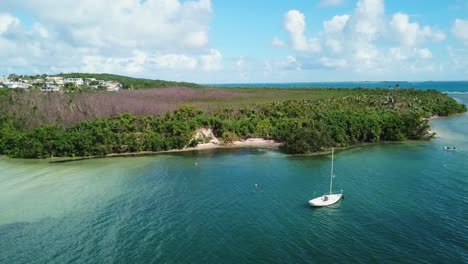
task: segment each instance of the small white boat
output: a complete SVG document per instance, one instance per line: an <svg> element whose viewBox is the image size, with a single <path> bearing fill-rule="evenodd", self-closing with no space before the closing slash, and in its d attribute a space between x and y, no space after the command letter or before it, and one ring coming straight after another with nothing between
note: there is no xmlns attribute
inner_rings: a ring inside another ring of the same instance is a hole
<svg viewBox="0 0 468 264"><path fill-rule="evenodd" d="M309 204L314 207L328 206L337 203L342 197L342 193L338 193L340 194L325 194L322 196L316 198L309 201Z"/></svg>
<svg viewBox="0 0 468 264"><path fill-rule="evenodd" d="M456 147L450 147L444 146L444 150L447 151L455 151L456 149Z"/></svg>
<svg viewBox="0 0 468 264"><path fill-rule="evenodd" d="M325 194L319 197L313 199L308 202L310 206L317 207L328 206L337 203L343 196L343 192L339 193L332 193L332 187L334 174L333 169L334 150L332 147L332 162L330 180L330 190L329 194Z"/></svg>

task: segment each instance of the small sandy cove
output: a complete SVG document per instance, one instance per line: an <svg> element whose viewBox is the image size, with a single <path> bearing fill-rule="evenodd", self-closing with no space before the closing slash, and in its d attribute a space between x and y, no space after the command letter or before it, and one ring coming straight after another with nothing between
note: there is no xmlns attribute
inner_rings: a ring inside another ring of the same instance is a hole
<svg viewBox="0 0 468 264"><path fill-rule="evenodd" d="M283 143L277 142L273 140L269 140L261 138L250 138L243 140L235 141L226 144L214 136L212 129L208 128L202 128L197 130L194 139L205 139L210 142L206 143L201 143L194 147L187 147L181 150L173 150L176 151L183 151L200 150L222 148L244 148L242 147L249 148L276 148L283 145Z"/></svg>
<svg viewBox="0 0 468 264"><path fill-rule="evenodd" d="M197 130L195 135L192 139L204 139L205 142L208 141L208 143L203 143L199 144L195 147L186 147L182 149L177 149L165 151L160 151L156 152L150 151L133 152L125 153L113 153L104 156L108 158L113 157L143 156L148 155L153 155L163 153L172 153L192 151L203 150L215 149L228 148L278 148L284 144L273 140L269 140L261 138L249 138L244 140L236 141L226 144L214 136L212 129L208 128L202 128ZM54 158L51 162L65 162L88 159L97 158L105 158L101 157L92 156L92 157Z"/></svg>

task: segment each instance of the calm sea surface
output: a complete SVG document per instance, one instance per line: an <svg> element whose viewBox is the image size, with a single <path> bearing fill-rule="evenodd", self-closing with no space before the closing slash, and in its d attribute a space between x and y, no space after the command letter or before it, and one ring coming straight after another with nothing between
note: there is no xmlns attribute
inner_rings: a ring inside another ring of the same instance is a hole
<svg viewBox="0 0 468 264"><path fill-rule="evenodd" d="M308 200L327 191L329 182L330 156L288 156L276 151L248 150L210 151L136 158L114 158L51 164L44 161L32 161L0 159L0 263L468 263L468 115L432 120L432 126L439 136L431 142L413 142L355 148L336 153L334 190L344 190L345 199L332 207L313 209L306 204ZM468 89L437 86L438 90L458 92L451 94L458 100L468 105ZM456 146L458 150L453 152L442 151L444 145Z"/></svg>

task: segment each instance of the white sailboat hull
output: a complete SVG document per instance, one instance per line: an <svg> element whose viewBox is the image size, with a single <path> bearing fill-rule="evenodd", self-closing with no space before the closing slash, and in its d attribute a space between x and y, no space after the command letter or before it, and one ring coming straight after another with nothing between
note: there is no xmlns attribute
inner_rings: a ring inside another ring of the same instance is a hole
<svg viewBox="0 0 468 264"><path fill-rule="evenodd" d="M314 207L318 207L327 206L337 203L342 197L343 196L340 192L340 194L326 194L319 197L313 199L309 201L309 205Z"/></svg>

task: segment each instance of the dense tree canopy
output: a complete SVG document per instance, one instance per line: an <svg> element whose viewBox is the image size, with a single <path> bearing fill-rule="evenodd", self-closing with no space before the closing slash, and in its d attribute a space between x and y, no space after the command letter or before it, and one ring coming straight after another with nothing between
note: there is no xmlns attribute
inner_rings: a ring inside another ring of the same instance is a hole
<svg viewBox="0 0 468 264"><path fill-rule="evenodd" d="M0 121L0 154L18 158L45 158L50 157L101 156L112 153L121 153L145 151L160 151L185 148L199 143L192 140L195 131L203 126L212 128L216 136L228 142L238 139L252 137L260 137L285 142L284 151L291 153L312 153L336 146L344 147L364 142L397 141L409 139L431 139L427 118L436 115L444 116L467 111L465 107L448 96L437 91L397 90L375 90L361 89L360 95L355 95L338 98L315 100L292 100L262 104L236 110L227 108L208 113L191 106L185 106L172 113L160 116L136 116L129 114L122 114L113 118L102 118L82 121L70 127L59 125L43 125L29 129L22 127L21 121L12 116L1 116Z"/></svg>

